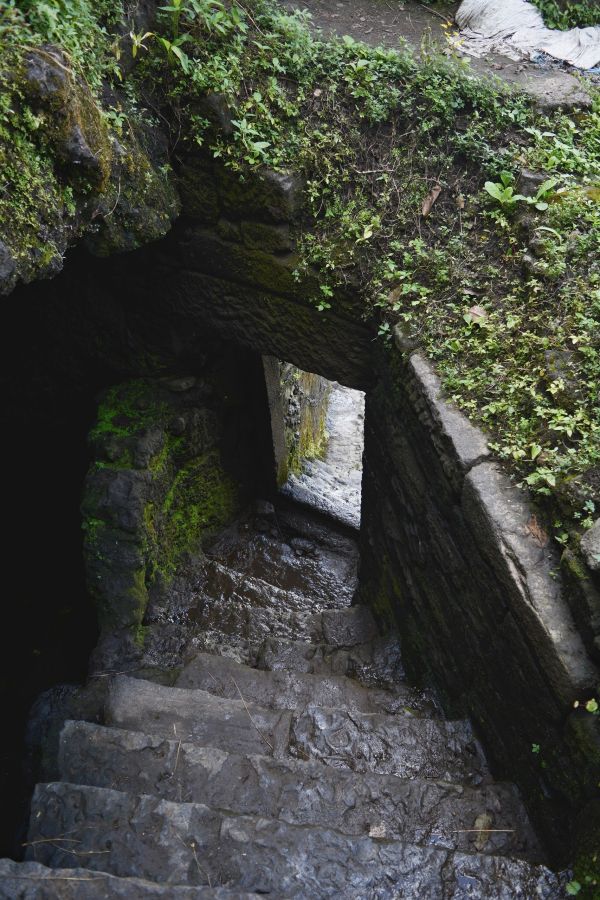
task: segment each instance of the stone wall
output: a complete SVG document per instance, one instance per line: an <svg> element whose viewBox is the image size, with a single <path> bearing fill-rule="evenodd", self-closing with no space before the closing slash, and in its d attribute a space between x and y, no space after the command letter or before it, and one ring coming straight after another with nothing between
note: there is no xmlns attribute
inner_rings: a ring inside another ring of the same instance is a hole
<svg viewBox="0 0 600 900"><path fill-rule="evenodd" d="M407 669L422 682L435 685L451 714L472 716L498 776L516 780L541 831L559 860L568 860L570 847L564 842L583 815L584 829L599 801L597 787L600 777L600 737L597 718L572 704L596 695L599 677L573 619L560 573L561 561L528 498L514 486L489 453L484 435L442 399L439 382L428 363L416 353L409 358L393 347L379 355L377 387L367 395L361 572L362 599L370 602L382 621L399 627Z"/></svg>
<svg viewBox="0 0 600 900"><path fill-rule="evenodd" d="M162 285L163 301L177 315L183 310L187 319L253 350L285 360L307 372L316 372L331 380L363 389L371 383L374 323L364 321L362 301L350 291L337 297L331 309L319 311L313 299L318 295L318 279L309 273L298 277L295 232L301 216L302 184L297 177L267 170L244 182L218 163L197 158L182 167L180 186L184 217L165 243L173 257L174 267L165 269Z"/></svg>
<svg viewBox="0 0 600 900"><path fill-rule="evenodd" d="M90 435L93 460L85 481L83 501L84 555L88 587L96 605L101 631L100 645L95 654L95 667L107 668L113 658L126 659L144 642L144 617L150 599L160 600L178 572L202 558L204 541L234 518L248 498L268 492L274 485L274 461L270 453L269 424L260 357L234 352L197 370L196 375L137 378L109 388L100 401L97 420Z"/></svg>
<svg viewBox="0 0 600 900"><path fill-rule="evenodd" d="M300 473L303 460L320 457L326 448L326 417L331 385L327 380L316 374L305 372L288 363L266 356L263 361L271 422L277 481L278 486L284 485L291 473Z"/></svg>

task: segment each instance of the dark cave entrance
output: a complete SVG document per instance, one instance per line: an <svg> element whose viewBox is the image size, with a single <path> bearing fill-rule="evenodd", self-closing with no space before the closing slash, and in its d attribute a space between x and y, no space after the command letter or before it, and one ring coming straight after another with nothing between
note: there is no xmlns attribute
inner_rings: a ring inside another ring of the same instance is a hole
<svg viewBox="0 0 600 900"><path fill-rule="evenodd" d="M2 365L3 416L2 469L4 477L3 504L6 531L3 543L4 592L2 640L0 655L0 698L8 725L0 753L0 792L2 796L1 853L18 853L27 809L27 762L24 737L29 710L39 693L53 684L84 680L89 657L97 637L96 615L86 590L82 550L80 506L82 484L89 461L86 437L95 415L95 396L102 378L92 369L73 378L59 359L60 347L47 345L42 337L47 310L42 288L16 291L4 314Z"/></svg>

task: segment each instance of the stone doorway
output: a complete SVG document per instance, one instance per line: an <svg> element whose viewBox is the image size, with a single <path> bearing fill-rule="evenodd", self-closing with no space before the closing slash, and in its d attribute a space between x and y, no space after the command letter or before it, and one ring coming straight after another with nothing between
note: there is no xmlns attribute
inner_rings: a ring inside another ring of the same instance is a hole
<svg viewBox="0 0 600 900"><path fill-rule="evenodd" d="M300 369L287 362L282 362L273 357L263 357L272 428L277 485L281 494L358 530L361 519L361 497L364 438L365 393Z"/></svg>

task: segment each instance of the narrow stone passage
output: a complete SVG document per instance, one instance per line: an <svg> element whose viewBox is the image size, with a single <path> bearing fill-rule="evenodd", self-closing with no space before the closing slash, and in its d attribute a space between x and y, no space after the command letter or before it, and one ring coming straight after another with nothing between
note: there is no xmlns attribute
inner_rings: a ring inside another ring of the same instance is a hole
<svg viewBox="0 0 600 900"><path fill-rule="evenodd" d="M284 494L297 501L312 507L356 529L360 527L362 460L364 441L365 396L363 392L334 383L329 397L326 421L328 439L326 451L322 459L305 460L300 475L291 474L281 490Z"/></svg>
<svg viewBox="0 0 600 900"><path fill-rule="evenodd" d="M219 536L185 588L183 577L168 606L153 609L148 617L146 649L137 669L102 679L103 704L91 721L66 721L61 733L55 781L37 785L33 799L25 863L1 862L1 898L199 897L234 898L265 894L275 897L417 898L558 897L558 878L538 864L542 855L514 786L494 783L468 722L443 720L433 700L404 682L397 637L380 635L367 608L351 604L356 584L357 544L351 532L282 500L277 509L264 503Z"/></svg>

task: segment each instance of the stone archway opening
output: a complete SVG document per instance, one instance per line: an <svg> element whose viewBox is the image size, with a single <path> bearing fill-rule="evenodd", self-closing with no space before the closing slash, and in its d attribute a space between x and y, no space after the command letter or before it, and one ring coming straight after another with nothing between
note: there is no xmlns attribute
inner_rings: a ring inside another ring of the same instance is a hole
<svg viewBox="0 0 600 900"><path fill-rule="evenodd" d="M351 388L272 357L263 357L272 432L277 486L280 494L298 503L311 508L356 530L360 529L364 439L365 393L359 389Z"/></svg>

